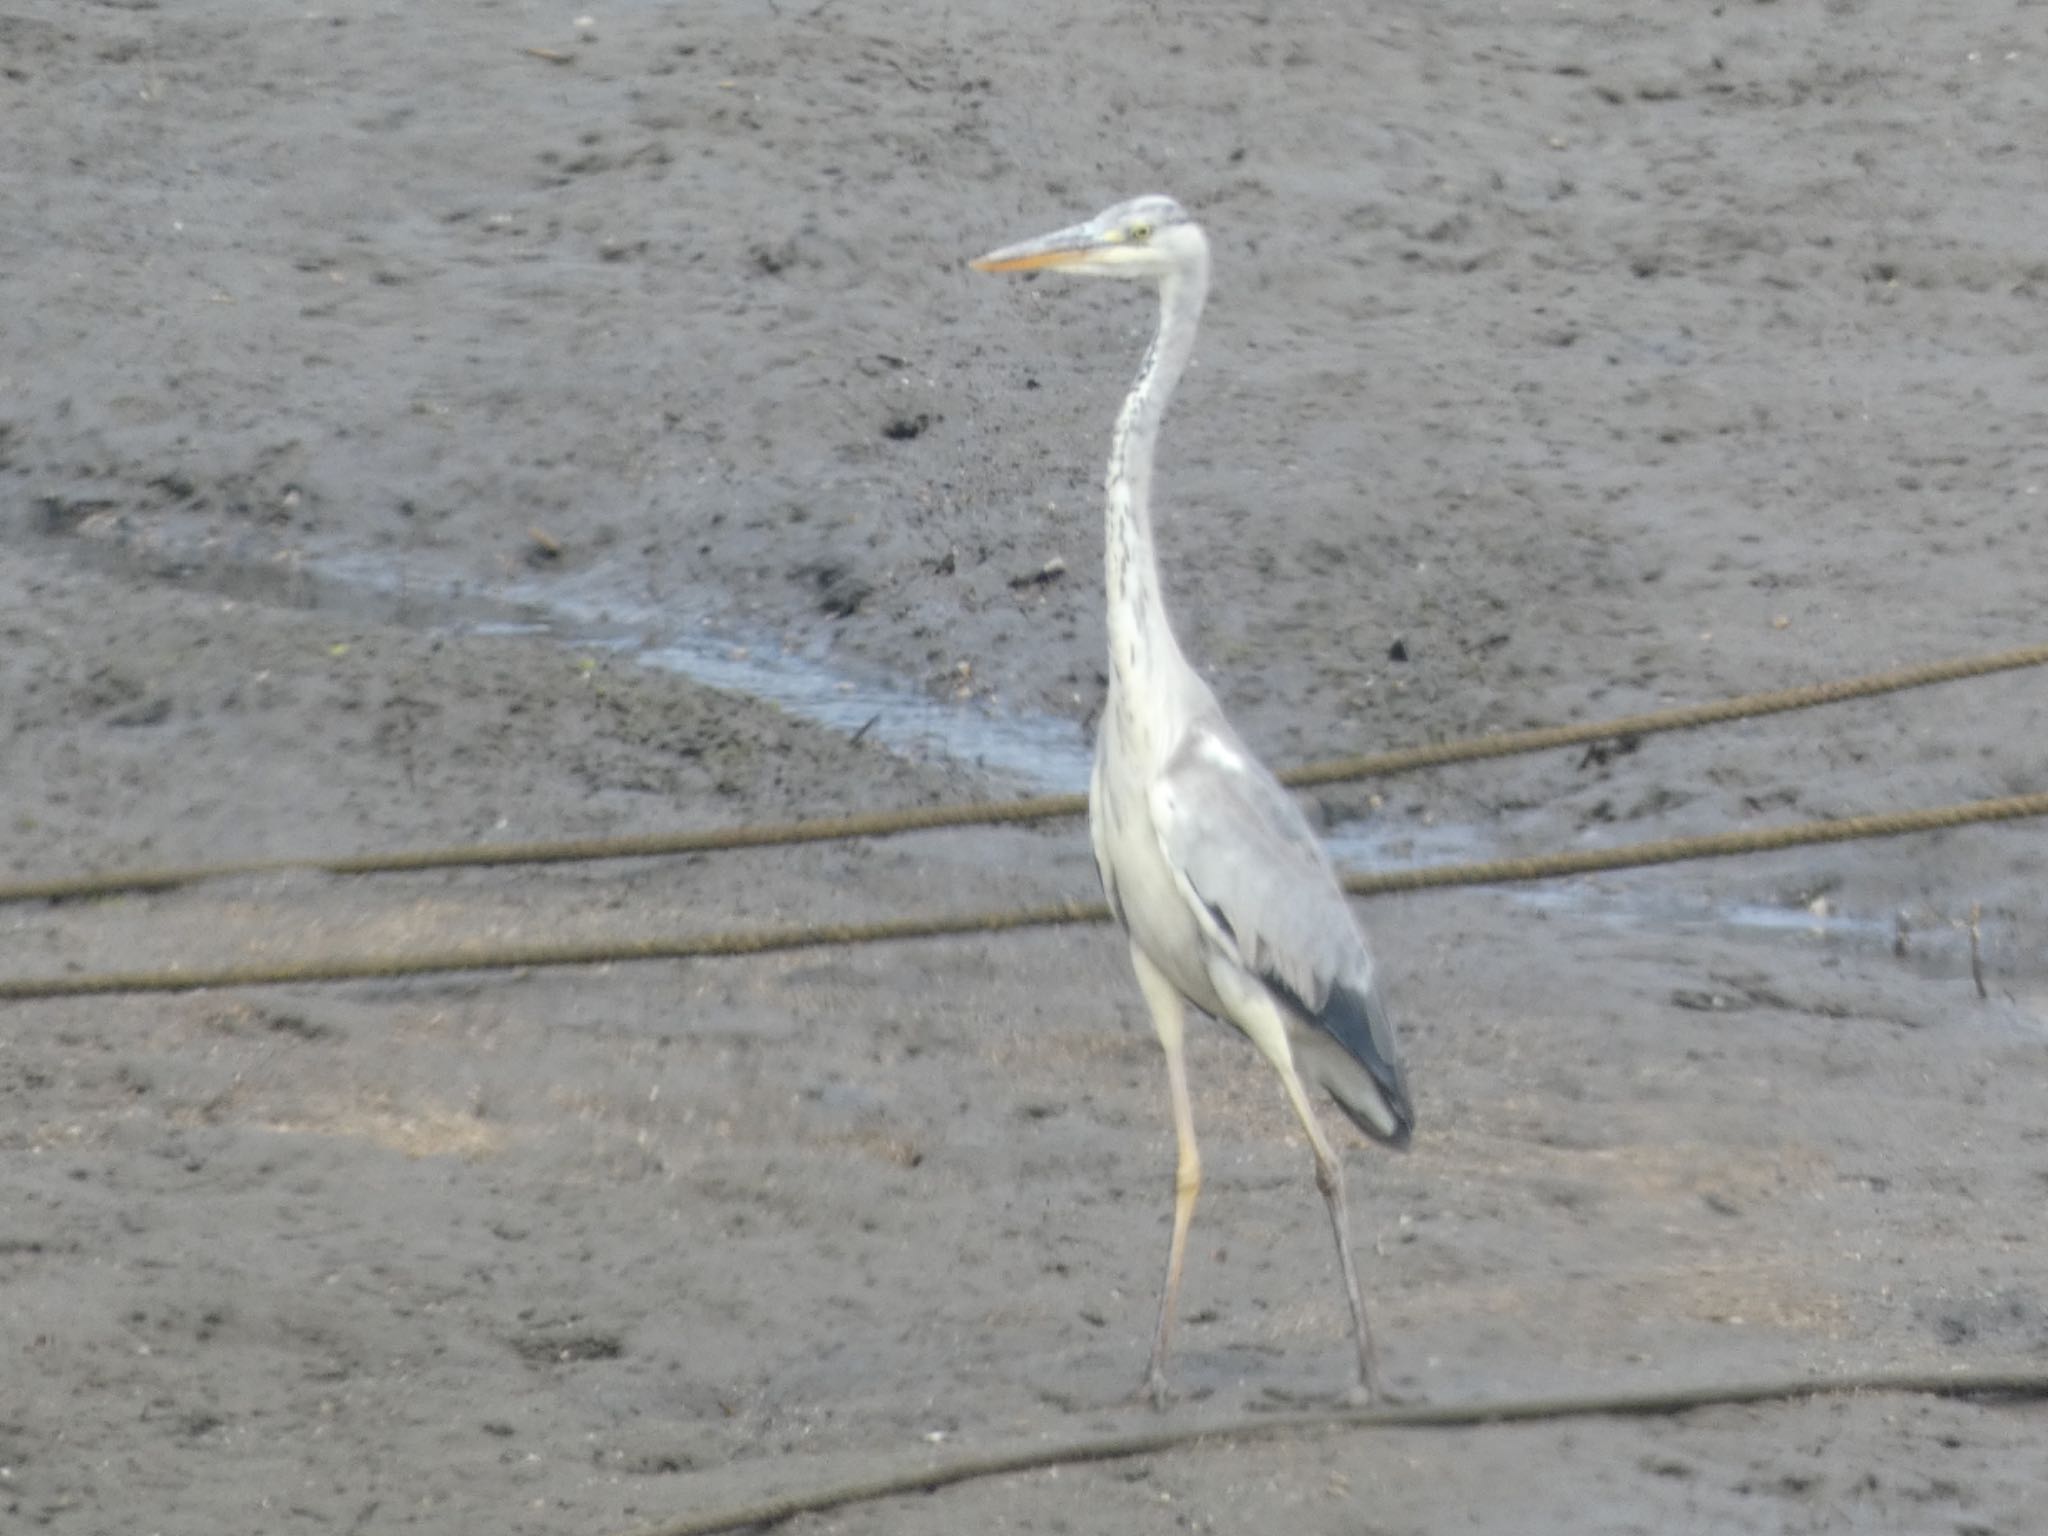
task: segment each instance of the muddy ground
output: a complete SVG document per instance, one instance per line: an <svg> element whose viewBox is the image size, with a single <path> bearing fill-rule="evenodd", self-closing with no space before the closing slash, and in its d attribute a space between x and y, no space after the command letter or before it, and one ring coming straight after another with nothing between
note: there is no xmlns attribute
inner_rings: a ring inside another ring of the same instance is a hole
<svg viewBox="0 0 2048 1536"><path fill-rule="evenodd" d="M1252 740L1276 762L1626 710L2039 641L2048 478L2048 160L2039 14L1998 0L1644 7L1399 0L1365 9L900 3L426 6L4 0L0 21L0 873L711 826L1033 788L929 742L895 751L639 661L682 633L999 717L1052 717L1080 743L1101 695L1096 479L1108 423L1151 319L1132 291L975 278L962 259L1144 189L1172 190L1213 228L1218 290L1164 450L1168 584L1189 643ZM1173 1157L1158 1054L1114 937L1073 930L730 961L6 1005L0 1048L0 1527L61 1532L611 1532L912 1453L1134 1423ZM1414 895L1364 907L1403 1019L1422 1128L1406 1157L1346 1142L1368 1285L1392 1384L1425 1401L1867 1369L2047 1366L2048 829L2019 825L1518 891ZM2037 1532L2048 1522L2041 1410L1875 1397L1617 1423L1307 1438L1034 1475L800 1523L842 1531ZM155 895L0 907L6 976L514 939L683 931L1093 895L1076 824L683 859L357 880L272 873ZM1398 846L1563 847L2043 789L2048 684L2023 674L1802 717L1326 792L1319 811ZM1304 1150L1267 1073L1235 1038L1204 1030L1191 1052L1208 1177L1184 1299L1179 1416L1218 1416L1343 1385L1345 1315ZM1976 907L1988 997L1973 986L1961 924Z"/></svg>

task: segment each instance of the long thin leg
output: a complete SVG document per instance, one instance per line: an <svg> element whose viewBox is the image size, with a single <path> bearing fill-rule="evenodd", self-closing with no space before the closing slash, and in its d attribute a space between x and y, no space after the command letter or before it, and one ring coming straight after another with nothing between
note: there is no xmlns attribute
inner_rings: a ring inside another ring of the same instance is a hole
<svg viewBox="0 0 2048 1536"><path fill-rule="evenodd" d="M1178 1152L1173 1224L1162 1296L1146 1384L1155 1407L1164 1409L1168 1398L1166 1370L1188 1232L1201 1183L1201 1164L1194 1131L1184 1055L1185 1002L1172 983L1134 943L1131 947L1132 961L1166 1058Z"/></svg>
<svg viewBox="0 0 2048 1536"><path fill-rule="evenodd" d="M1367 1403L1378 1395L1376 1357L1349 1239L1347 1206L1341 1165L1323 1132L1291 1060L1283 1058L1274 1061L1289 1100L1308 1135L1314 1156L1316 1182L1328 1208L1353 1323L1358 1359L1358 1397Z"/></svg>

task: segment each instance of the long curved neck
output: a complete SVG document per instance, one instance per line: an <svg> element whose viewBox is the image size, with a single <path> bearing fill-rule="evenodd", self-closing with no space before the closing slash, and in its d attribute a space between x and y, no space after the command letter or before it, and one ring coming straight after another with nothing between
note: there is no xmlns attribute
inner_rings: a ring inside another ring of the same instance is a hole
<svg viewBox="0 0 2048 1536"><path fill-rule="evenodd" d="M1106 579L1110 660L1115 681L1127 693L1143 689L1143 679L1161 665L1182 660L1163 606L1150 510L1150 496L1156 439L1170 398L1191 354L1208 285L1207 251L1189 269L1161 281L1159 327L1121 411L1113 437L1106 484Z"/></svg>

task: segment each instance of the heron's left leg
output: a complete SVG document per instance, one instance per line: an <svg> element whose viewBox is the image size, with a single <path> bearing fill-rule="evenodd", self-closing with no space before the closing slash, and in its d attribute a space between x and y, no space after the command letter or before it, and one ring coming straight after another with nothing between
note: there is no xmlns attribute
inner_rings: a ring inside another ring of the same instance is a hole
<svg viewBox="0 0 2048 1536"><path fill-rule="evenodd" d="M1293 1060L1286 1018L1265 988L1233 965L1212 962L1209 973L1231 1021L1246 1034L1274 1068L1310 1142L1314 1158L1316 1182L1328 1209L1352 1320L1358 1360L1358 1395L1369 1402L1376 1394L1376 1360L1351 1247L1342 1167L1317 1119Z"/></svg>
<svg viewBox="0 0 2048 1536"><path fill-rule="evenodd" d="M1184 1055L1185 1003L1177 987L1160 971L1134 942L1131 946L1133 965L1166 1057L1178 1153L1173 1222L1166 1272L1146 1385L1155 1407L1164 1408L1167 1400L1166 1368L1188 1232L1201 1181L1201 1164L1194 1131Z"/></svg>
<svg viewBox="0 0 2048 1536"><path fill-rule="evenodd" d="M1364 1402L1378 1397L1376 1357L1349 1238L1348 1216L1342 1166L1322 1130L1291 1059L1283 1058L1274 1061L1285 1091L1306 1132L1313 1151L1317 1186L1324 1198L1332 1225L1343 1279L1351 1313L1358 1359L1358 1393Z"/></svg>

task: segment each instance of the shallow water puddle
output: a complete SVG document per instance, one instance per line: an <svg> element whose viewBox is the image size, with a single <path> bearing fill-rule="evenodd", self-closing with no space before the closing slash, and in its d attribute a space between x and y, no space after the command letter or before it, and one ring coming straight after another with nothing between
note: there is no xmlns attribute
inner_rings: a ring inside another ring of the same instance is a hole
<svg viewBox="0 0 2048 1536"><path fill-rule="evenodd" d="M1093 743L1075 721L937 698L890 679L848 676L820 649L800 650L777 638L700 620L694 627L657 601L629 596L627 573L606 568L550 573L545 581L516 579L488 587L420 556L310 551L286 576L213 558L191 562L180 574L226 593L470 634L546 636L567 648L613 654L773 705L788 714L917 760L962 762L999 775L1028 793L1081 793L1088 785ZM1891 949L1898 940L1897 918L1705 895L1651 870L1511 886L1505 892L1518 905L1636 930L1741 932L1872 952ZM1527 850L1515 827L1373 820L1346 822L1322 833L1339 866L1360 870L1394 870L1493 859ZM1929 975L1968 973L1969 940L1966 928L1952 923L1912 929L1903 959ZM2021 937L2010 925L1986 919L1978 935L1984 952L2008 972ZM133 563L133 556L111 546L97 552L109 564Z"/></svg>

